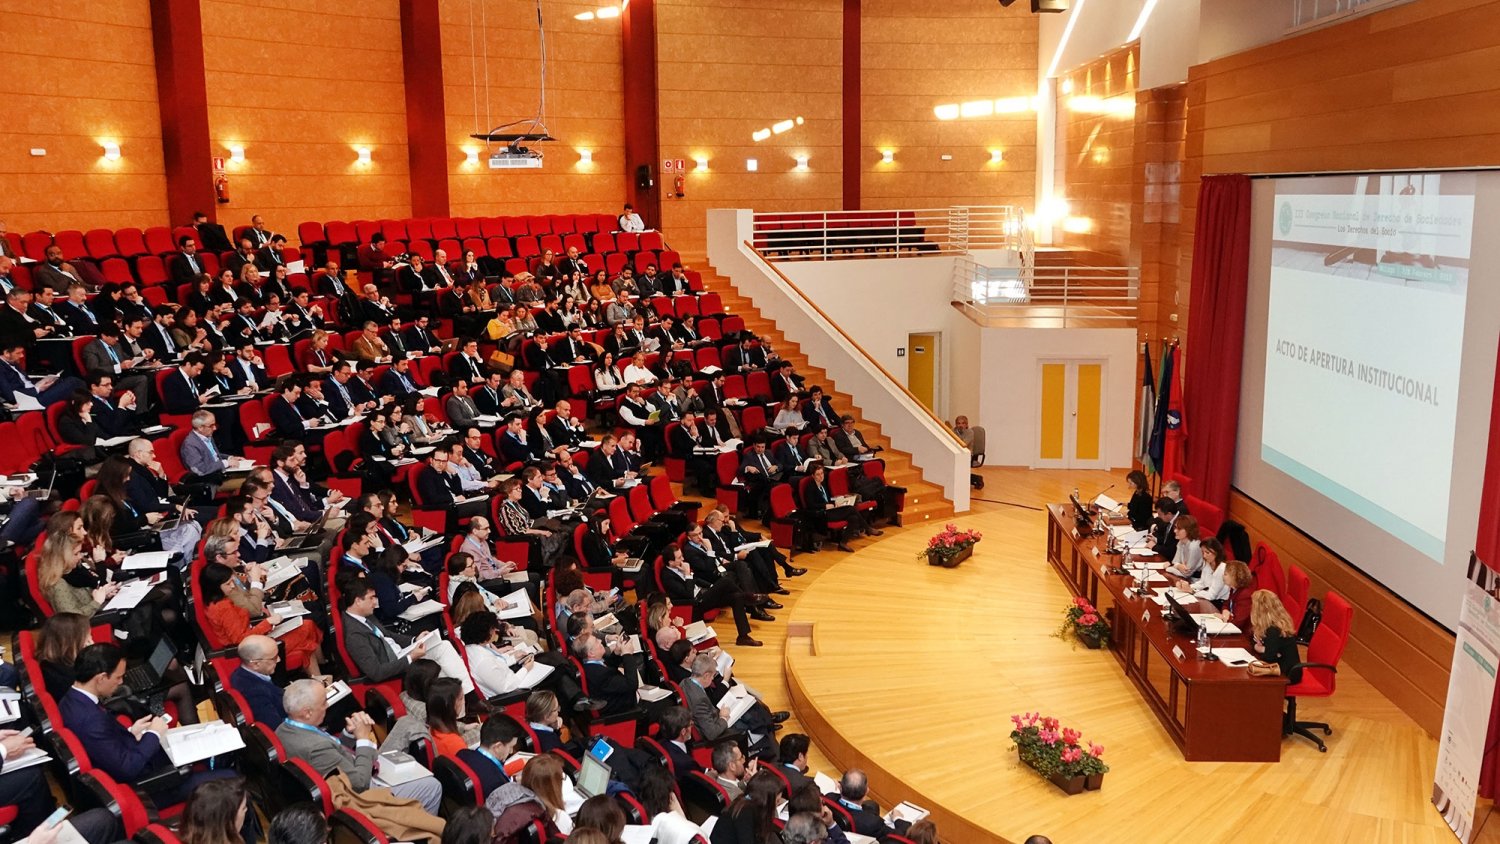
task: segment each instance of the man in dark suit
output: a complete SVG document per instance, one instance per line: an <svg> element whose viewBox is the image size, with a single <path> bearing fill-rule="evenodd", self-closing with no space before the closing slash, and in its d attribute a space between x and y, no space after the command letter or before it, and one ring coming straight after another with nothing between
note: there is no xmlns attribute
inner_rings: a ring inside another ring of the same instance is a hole
<svg viewBox="0 0 1500 844"><path fill-rule="evenodd" d="M297 402L302 394L303 386L299 378L291 377L284 380L278 395L269 402L268 414L276 436L283 438L302 440L307 436L308 430L303 417L297 407Z"/></svg>
<svg viewBox="0 0 1500 844"><path fill-rule="evenodd" d="M505 376L497 371L491 371L481 382L469 382L472 386L470 395L480 413L486 415L503 416L510 409L504 405L504 392Z"/></svg>
<svg viewBox="0 0 1500 844"><path fill-rule="evenodd" d="M583 339L583 333L580 327L575 326L570 328L567 335L556 342L553 357L560 363L591 363L594 358L594 351L592 346Z"/></svg>
<svg viewBox="0 0 1500 844"><path fill-rule="evenodd" d="M629 468L628 458L619 451L618 442L614 434L606 434L601 440L601 444L594 455L590 458L586 467L586 473L590 480L597 486L613 489L616 481L634 476Z"/></svg>
<svg viewBox="0 0 1500 844"><path fill-rule="evenodd" d="M47 287L39 287L34 294L27 309L26 313L41 326L53 328L52 336L67 337L72 335L71 328L63 317L54 308L56 291Z"/></svg>
<svg viewBox="0 0 1500 844"><path fill-rule="evenodd" d="M238 646L237 652L241 663L229 677L230 685L248 702L256 723L263 723L273 730L285 720L286 714L283 705L283 690L271 679L279 659L277 641L267 636L251 635L244 638Z"/></svg>
<svg viewBox="0 0 1500 844"><path fill-rule="evenodd" d="M37 340L55 335L56 330L37 321L28 314L32 294L22 288L14 287L5 296L6 304L0 311L0 343L16 343L24 346L29 352Z"/></svg>
<svg viewBox="0 0 1500 844"><path fill-rule="evenodd" d="M484 362L479 356L477 340L466 339L461 346L460 352L451 359L448 364L448 372L451 378L456 379L462 378L472 384L482 383L486 377L486 370Z"/></svg>
<svg viewBox="0 0 1500 844"><path fill-rule="evenodd" d="M209 221L207 215L201 212L196 212L193 219L193 226L198 235L198 242L202 244L204 248L214 252L223 252L234 248L222 225Z"/></svg>
<svg viewBox="0 0 1500 844"><path fill-rule="evenodd" d="M285 260L282 251L286 244L286 238L282 235L276 234L271 237L270 241L259 246L255 256L255 264L261 272L274 273L275 267L280 266L285 266ZM253 233L253 228L247 235Z"/></svg>
<svg viewBox="0 0 1500 844"><path fill-rule="evenodd" d="M447 513L447 533L457 535L461 519L486 514L488 501L482 499L469 501L457 505L457 499L463 495L462 484L457 475L449 472L449 450L441 445L430 454L428 465L421 469L418 476L417 488L423 508L444 509Z"/></svg>
<svg viewBox="0 0 1500 844"><path fill-rule="evenodd" d="M202 402L198 381L207 365L207 357L201 352L193 351L185 356L182 364L173 372L165 376L162 383L162 403L165 412L174 415L189 414L197 410Z"/></svg>
<svg viewBox="0 0 1500 844"><path fill-rule="evenodd" d="M347 419L352 412L363 412L371 408L368 403L356 400L352 389L353 374L352 365L346 361L341 361L335 364L323 383L323 394L328 404L330 415L337 420Z"/></svg>
<svg viewBox="0 0 1500 844"><path fill-rule="evenodd" d="M279 238L284 244L285 238L279 235L274 235L267 229L261 215L252 215L250 227L243 230L241 234L242 238L250 243L252 248L259 249Z"/></svg>
<svg viewBox="0 0 1500 844"><path fill-rule="evenodd" d="M363 290L363 296L359 304L362 321L373 322L378 325L388 325L396 316L394 307L390 302L388 298L381 295L377 286L373 283L364 285Z"/></svg>
<svg viewBox="0 0 1500 844"><path fill-rule="evenodd" d="M696 581L707 589L725 577L731 577L739 590L746 595L747 603L770 610L783 608L780 604L771 600L763 594L744 560L719 557L709 542L705 539L701 525L691 524L688 528L682 550L683 556L691 568Z"/></svg>
<svg viewBox="0 0 1500 844"><path fill-rule="evenodd" d="M737 346L727 351L724 356L724 369L733 372L744 372L764 368L767 363L767 356L763 346L752 342L751 338L742 336Z"/></svg>
<svg viewBox="0 0 1500 844"><path fill-rule="evenodd" d="M739 474L740 480L744 483L749 501L753 504L752 513L763 513L767 508L770 488L775 484L785 479L784 471L766 452L766 444L764 439L758 439L742 453Z"/></svg>
<svg viewBox="0 0 1500 844"><path fill-rule="evenodd" d="M66 287L67 299L56 304L56 311L67 323L74 334L78 336L96 334L101 323L88 304L87 288L80 282L75 282Z"/></svg>
<svg viewBox="0 0 1500 844"><path fill-rule="evenodd" d="M838 427L840 416L835 411L830 400L825 394L821 386L815 385L808 389L808 396L802 404L803 417L808 421L810 426L809 430L816 430L826 428L830 429Z"/></svg>
<svg viewBox="0 0 1500 844"><path fill-rule="evenodd" d="M271 384L271 379L266 371L264 363L254 345L237 348L234 358L228 362L232 389L236 392L247 386L256 391L267 389Z"/></svg>
<svg viewBox="0 0 1500 844"><path fill-rule="evenodd" d="M572 404L566 400L559 400L555 406L553 418L546 425L547 432L555 445L573 448L589 438L581 421L571 413Z"/></svg>
<svg viewBox="0 0 1500 844"><path fill-rule="evenodd" d="M474 749L465 748L456 754L458 760L466 764L479 779L479 796L481 800L511 780L504 770L504 761L515 753L519 745L521 730L513 718L489 718L481 729L479 746Z"/></svg>
<svg viewBox="0 0 1500 844"><path fill-rule="evenodd" d="M427 354L434 354L442 351L442 342L433 332L430 327L430 317L425 314L419 314L405 331L403 337L406 347L412 351Z"/></svg>
<svg viewBox="0 0 1500 844"><path fill-rule="evenodd" d="M51 375L34 383L23 370L24 346L12 341L0 346L0 399L9 404L16 404L16 395L23 394L36 400L44 407L66 399L84 388L83 382L72 376L55 377Z"/></svg>
<svg viewBox="0 0 1500 844"><path fill-rule="evenodd" d="M416 392L420 389L410 374L410 360L404 357L397 357L391 366L381 378L379 385L382 394L393 396L399 401Z"/></svg>
<svg viewBox="0 0 1500 844"><path fill-rule="evenodd" d="M523 416L518 414L510 417L503 432L499 433L496 439L496 445L501 457L507 464L519 462L523 463L529 461L532 457L525 428L525 421Z"/></svg>
<svg viewBox="0 0 1500 844"><path fill-rule="evenodd" d="M172 765L161 745L161 738L169 726L161 716L148 716L138 720L128 728L120 724L112 713L98 703L112 696L123 683L126 667L124 651L114 644L95 644L82 649L74 660L75 685L57 702L63 725L73 732L88 750L92 762L120 783L136 783L166 772ZM147 786L157 806L168 806L181 802L199 785L209 780L238 776L237 771L227 769L218 771L200 771L184 777L167 777Z"/></svg>
<svg viewBox="0 0 1500 844"><path fill-rule="evenodd" d="M840 428L834 431L830 435L839 450L853 459L860 455L872 455L879 449L870 445L858 431L855 427L855 420L851 415L845 414L840 418Z"/></svg>
<svg viewBox="0 0 1500 844"><path fill-rule="evenodd" d="M774 367L769 376L772 398L778 401L783 401L791 395L801 395L803 379L794 374L791 362L783 361Z"/></svg>
<svg viewBox="0 0 1500 844"><path fill-rule="evenodd" d="M169 265L169 271L171 280L175 286L194 284L199 276L205 272L203 261L197 254L197 241L192 235L183 235L178 241L180 252L172 256Z"/></svg>
<svg viewBox="0 0 1500 844"><path fill-rule="evenodd" d="M691 773L702 769L693 757L689 748L692 737L690 712L683 706L671 706L664 709L659 718L658 739L667 752L674 776L680 781Z"/></svg>
<svg viewBox="0 0 1500 844"><path fill-rule="evenodd" d="M628 677L619 669L612 668L605 663L606 646L598 634L590 632L579 636L572 642L572 654L582 662L589 698L606 703L600 715L607 717L625 713L636 709L636 690L639 679Z"/></svg>
<svg viewBox="0 0 1500 844"><path fill-rule="evenodd" d="M437 275L421 256L413 255L408 266L398 271L397 278L398 288L411 294L414 306L435 308L436 298L433 291L440 285Z"/></svg>
<svg viewBox="0 0 1500 844"><path fill-rule="evenodd" d="M1171 562L1174 558L1178 543L1175 532L1175 523L1180 515L1177 503L1165 496L1157 499L1155 506L1156 517L1151 527L1148 543L1164 560Z"/></svg>
<svg viewBox="0 0 1500 844"><path fill-rule="evenodd" d="M118 402L113 399L114 375L109 372L96 372L90 374L88 380L89 390L92 396L92 418L102 434L108 437L119 436L136 430L136 407L135 394L129 391L122 393Z"/></svg>
<svg viewBox="0 0 1500 844"><path fill-rule="evenodd" d="M853 820L853 831L877 839L902 832L910 825L906 821L899 821L894 829L885 822L875 801L867 799L868 787L865 773L858 769L850 769L844 773L840 783L840 792L826 796L848 810Z"/></svg>
<svg viewBox="0 0 1500 844"><path fill-rule="evenodd" d="M243 266L256 264L256 252L252 241L247 238L240 238L238 250L224 261L223 268L231 272L236 280L240 279Z"/></svg>
<svg viewBox="0 0 1500 844"><path fill-rule="evenodd" d="M787 779L792 795L814 780L807 775L808 765L807 754L810 747L810 739L806 734L790 733L780 738L778 758L779 771Z"/></svg>
<svg viewBox="0 0 1500 844"><path fill-rule="evenodd" d="M493 458L483 450L482 443L484 435L478 427L470 426L464 429L463 450L463 456L474 468L483 480L490 480L498 471Z"/></svg>

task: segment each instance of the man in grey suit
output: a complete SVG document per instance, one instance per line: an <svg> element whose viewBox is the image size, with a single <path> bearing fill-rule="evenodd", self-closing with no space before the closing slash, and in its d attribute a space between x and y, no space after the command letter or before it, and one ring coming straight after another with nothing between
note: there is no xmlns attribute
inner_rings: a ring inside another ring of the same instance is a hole
<svg viewBox="0 0 1500 844"><path fill-rule="evenodd" d="M371 785L377 753L372 721L363 710L350 715L346 722L345 740L334 736L316 726L323 723L327 708L325 688L321 682L313 680L298 680L289 685L282 698L287 717L275 731L289 757L302 759L325 777L336 771L344 772L355 791L366 792ZM389 788L393 796L419 802L427 812L435 815L441 806L442 788L434 777L426 776ZM353 737L352 749L346 744L348 735Z"/></svg>
<svg viewBox="0 0 1500 844"><path fill-rule="evenodd" d="M122 330L115 324L106 322L100 326L98 336L83 347L81 355L86 375L95 372L106 372L115 374L117 387L135 393L136 407L143 408L147 407L147 379L145 375L131 371L137 362L132 356L130 348L122 341ZM141 363L148 362L155 352L146 349Z"/></svg>
<svg viewBox="0 0 1500 844"><path fill-rule="evenodd" d="M373 586L363 577L339 578L339 586L345 647L360 673L374 683L404 676L413 661L426 658L439 664L443 676L459 680L465 694L474 690L474 684L462 659L448 641L435 639L420 643L406 656L396 657L397 649L409 646L411 638L386 629L373 614L378 600Z"/></svg>
<svg viewBox="0 0 1500 844"><path fill-rule="evenodd" d="M452 391L445 404L445 410L451 424L455 429L460 430L477 425L477 418L480 414L474 401L469 394L469 385L467 380L460 378L454 383Z"/></svg>
<svg viewBox="0 0 1500 844"><path fill-rule="evenodd" d="M183 465L191 474L200 478L215 477L222 480L222 475L228 468L245 465L249 462L246 458L221 453L213 439L218 420L210 410L197 410L191 417L192 432L185 437L179 449L179 456Z"/></svg>
<svg viewBox="0 0 1500 844"><path fill-rule="evenodd" d="M705 739L715 741L730 730L727 720L729 707L715 707L705 689L713 684L717 670L717 663L713 656L701 653L694 658L691 668L692 675L680 685L694 723Z"/></svg>

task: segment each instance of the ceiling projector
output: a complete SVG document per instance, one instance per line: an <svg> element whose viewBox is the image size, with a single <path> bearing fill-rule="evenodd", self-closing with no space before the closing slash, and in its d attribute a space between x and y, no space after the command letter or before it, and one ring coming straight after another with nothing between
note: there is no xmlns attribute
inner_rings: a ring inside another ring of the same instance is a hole
<svg viewBox="0 0 1500 844"><path fill-rule="evenodd" d="M519 145L510 145L492 154L488 159L490 169L526 169L541 168L543 164L543 157L541 153Z"/></svg>

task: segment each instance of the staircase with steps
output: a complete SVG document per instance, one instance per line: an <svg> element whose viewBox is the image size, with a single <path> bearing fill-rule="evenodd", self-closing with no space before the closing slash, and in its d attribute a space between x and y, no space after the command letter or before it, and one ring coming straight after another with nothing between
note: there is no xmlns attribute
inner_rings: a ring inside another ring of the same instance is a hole
<svg viewBox="0 0 1500 844"><path fill-rule="evenodd" d="M942 486L923 480L921 469L913 465L909 454L892 448L889 438L884 435L878 422L865 417L851 395L840 391L823 368L812 365L798 344L785 337L772 320L763 317L750 299L741 295L731 280L714 272L703 256L684 257L684 265L700 268L706 288L720 294L727 312L744 318L747 329L771 344L780 357L791 362L796 372L812 384L822 385L837 411L855 416L857 428L870 444L881 447L888 483L907 489L902 523L909 526L923 521L950 517L954 514L952 502L944 498Z"/></svg>

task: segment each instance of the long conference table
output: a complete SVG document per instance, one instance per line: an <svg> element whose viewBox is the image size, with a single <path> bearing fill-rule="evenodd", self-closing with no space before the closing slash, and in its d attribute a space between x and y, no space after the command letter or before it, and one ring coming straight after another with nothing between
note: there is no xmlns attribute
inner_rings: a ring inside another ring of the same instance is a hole
<svg viewBox="0 0 1500 844"><path fill-rule="evenodd" d="M1136 596L1132 576L1113 573L1120 566L1121 555L1105 553L1106 537L1077 534L1071 505L1048 505L1047 558L1074 596L1086 597L1111 624L1110 650L1188 761L1278 762L1280 757L1282 716L1286 681L1279 677L1251 677L1246 668L1199 658L1192 638L1171 631L1161 617L1161 607L1148 598ZM1250 647L1249 636L1242 634L1213 637L1213 647ZM1188 612L1215 612L1211 604L1196 601L1183 603Z"/></svg>

